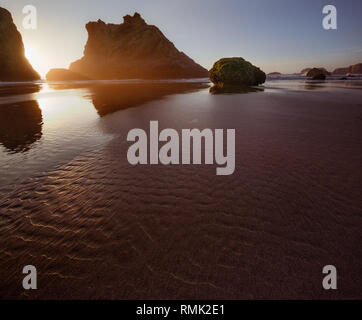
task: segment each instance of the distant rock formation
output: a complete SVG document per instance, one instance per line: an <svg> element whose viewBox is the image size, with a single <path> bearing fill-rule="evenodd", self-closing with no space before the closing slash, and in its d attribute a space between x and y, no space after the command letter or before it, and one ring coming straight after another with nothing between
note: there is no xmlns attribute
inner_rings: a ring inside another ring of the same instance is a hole
<svg viewBox="0 0 362 320"><path fill-rule="evenodd" d="M348 67L344 67L346 68L338 68L333 71L332 74L337 75L345 75L350 72L350 68Z"/></svg>
<svg viewBox="0 0 362 320"><path fill-rule="evenodd" d="M214 84L221 85L236 85L253 86L261 84L265 82L266 76L264 72L257 67L253 65L249 62L240 57L234 57L232 58L223 58L214 63L213 68L209 71L210 75L210 79Z"/></svg>
<svg viewBox="0 0 362 320"><path fill-rule="evenodd" d="M70 65L70 70L90 78L99 80L108 79L129 79L133 78L146 79L197 78L209 76L207 70L196 63L184 53L177 50L173 43L168 40L156 26L148 25L137 12L133 16L125 15L123 24L107 24L99 19L97 22L89 22L86 26L88 33L88 40L84 52L84 56Z"/></svg>
<svg viewBox="0 0 362 320"><path fill-rule="evenodd" d="M350 73L355 74L362 74L362 63L358 63L360 64L353 65L351 68Z"/></svg>
<svg viewBox="0 0 362 320"><path fill-rule="evenodd" d="M308 76L309 78L308 73L313 69L317 69L322 73L327 76L327 75L331 75L331 73L326 70L326 69L322 67L317 67L319 68L306 68L301 71L300 74L304 76Z"/></svg>
<svg viewBox="0 0 362 320"><path fill-rule="evenodd" d="M40 79L39 74L34 70L29 62L26 58L21 35L13 22L10 12L5 9L0 7L0 81L31 81Z"/></svg>
<svg viewBox="0 0 362 320"><path fill-rule="evenodd" d="M326 78L326 70L322 68L321 69L315 68L314 68L309 71L308 72L306 76L312 78L312 80L325 80Z"/></svg>
<svg viewBox="0 0 362 320"><path fill-rule="evenodd" d="M359 64L348 66L350 67L340 68L335 69L332 73L336 75L345 75L349 73L350 74L362 74L362 63L359 63Z"/></svg>
<svg viewBox="0 0 362 320"><path fill-rule="evenodd" d="M71 71L67 69L55 68L56 69L51 69L46 75L46 80L49 81L58 81L77 80L91 80L87 77Z"/></svg>
<svg viewBox="0 0 362 320"><path fill-rule="evenodd" d="M274 76L281 75L281 73L277 72L273 72L266 74L269 76Z"/></svg>

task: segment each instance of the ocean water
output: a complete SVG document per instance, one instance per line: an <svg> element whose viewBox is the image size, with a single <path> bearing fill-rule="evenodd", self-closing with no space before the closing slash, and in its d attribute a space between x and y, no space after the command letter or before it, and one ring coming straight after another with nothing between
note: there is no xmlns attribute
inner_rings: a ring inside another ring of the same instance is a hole
<svg viewBox="0 0 362 320"><path fill-rule="evenodd" d="M201 299L288 298L361 298L362 214L361 187L362 139L362 86L359 80L317 82L291 78L269 80L260 88L216 90L206 79L182 81L123 81L0 83L0 298L107 298L150 299L197 298ZM173 128L179 131L184 128L236 129L236 170L232 176L216 176L214 165L166 166L159 165L131 166L127 160L127 133L135 127L148 131L150 120L158 120L161 128ZM322 267L328 264L335 265L342 280L338 290L329 293L322 289ZM21 289L22 267L29 264L36 266L38 273L38 290L26 292Z"/></svg>

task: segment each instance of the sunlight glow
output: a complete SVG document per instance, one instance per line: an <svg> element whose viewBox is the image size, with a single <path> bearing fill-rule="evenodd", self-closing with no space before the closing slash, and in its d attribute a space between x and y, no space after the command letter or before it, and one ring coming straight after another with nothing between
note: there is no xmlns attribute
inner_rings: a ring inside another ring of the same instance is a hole
<svg viewBox="0 0 362 320"><path fill-rule="evenodd" d="M36 48L37 47L26 45L25 43L25 55L28 60L34 69L39 73L42 78L45 78L45 76L47 72L50 68L49 64L47 60L44 56L40 54L41 51Z"/></svg>

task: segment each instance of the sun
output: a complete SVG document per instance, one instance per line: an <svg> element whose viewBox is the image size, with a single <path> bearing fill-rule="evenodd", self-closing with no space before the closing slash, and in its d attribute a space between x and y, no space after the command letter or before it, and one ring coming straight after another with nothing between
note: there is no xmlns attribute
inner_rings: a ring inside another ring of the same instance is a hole
<svg viewBox="0 0 362 320"><path fill-rule="evenodd" d="M32 66L41 76L42 77L44 77L48 69L47 60L41 55L40 50L33 46L25 45L25 55L28 60Z"/></svg>

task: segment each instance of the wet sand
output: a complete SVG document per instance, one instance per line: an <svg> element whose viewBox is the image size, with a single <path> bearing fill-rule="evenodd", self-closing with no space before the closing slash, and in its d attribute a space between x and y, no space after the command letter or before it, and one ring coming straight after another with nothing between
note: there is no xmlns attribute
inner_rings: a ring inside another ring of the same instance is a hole
<svg viewBox="0 0 362 320"><path fill-rule="evenodd" d="M37 142L32 142L28 150L14 154L3 148L1 158L11 172L11 160L21 156L27 167L26 157L30 151L42 168L30 166L25 176L16 178L1 168L1 175L9 175L0 182L0 298L61 299L84 298L137 299L309 299L362 298L362 169L362 90L356 86L268 82L262 91L239 94L211 94L206 86L185 88L178 90L158 88L153 90L141 89L149 98L126 104L120 88L79 86L73 88L57 86L34 95L43 113L43 131ZM127 132L134 128L148 129L150 120L158 120L161 128L236 128L236 170L232 176L215 176L215 166L173 166L149 165L132 167L127 161ZM73 133L48 127L44 105L64 96L84 100L84 112L91 114L86 129L76 133L81 136L88 131L87 142L68 139ZM38 290L26 291L22 289L22 267L29 264L36 266L38 273ZM324 290L322 286L322 267L329 264L336 265L338 273L338 290ZM53 161L49 151L57 148L68 155ZM65 138L56 142L47 142L47 134ZM74 143L71 153L67 148Z"/></svg>

